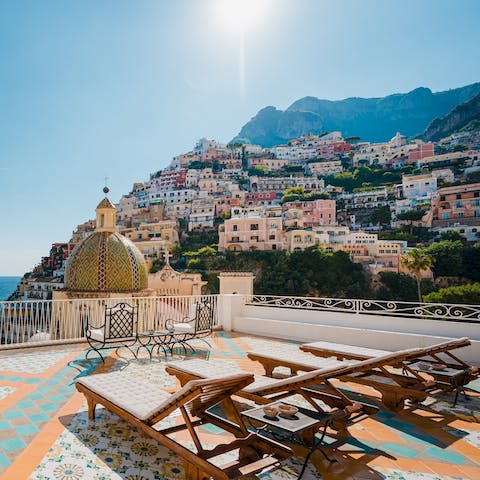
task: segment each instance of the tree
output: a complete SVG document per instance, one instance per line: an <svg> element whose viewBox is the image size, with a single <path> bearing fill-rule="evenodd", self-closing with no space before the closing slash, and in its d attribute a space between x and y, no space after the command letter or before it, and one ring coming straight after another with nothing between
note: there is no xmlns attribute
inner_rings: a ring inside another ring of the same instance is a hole
<svg viewBox="0 0 480 480"><path fill-rule="evenodd" d="M433 243L426 248L426 253L434 259L434 265L432 269L435 276L462 276L464 271L463 258L462 259L463 246L462 242L445 240L443 241Z"/></svg>
<svg viewBox="0 0 480 480"><path fill-rule="evenodd" d="M408 252L400 259L401 265L405 267L408 271L412 273L415 277L417 285L417 290L418 298L419 302L422 302L421 285L421 272L428 270L434 261L433 257L421 249L415 248Z"/></svg>
<svg viewBox="0 0 480 480"><path fill-rule="evenodd" d="M431 303L442 303L465 304L469 304L476 305L480 304L480 283L475 283L450 287L441 289L437 292L433 292L425 296L425 301Z"/></svg>
<svg viewBox="0 0 480 480"><path fill-rule="evenodd" d="M372 224L383 225L389 225L391 221L391 213L390 208L387 204L387 206L378 207L373 210L369 218L369 219Z"/></svg>
<svg viewBox="0 0 480 480"><path fill-rule="evenodd" d="M464 241L466 240L464 236L462 236L459 230L450 230L442 232L440 236L442 240L455 241Z"/></svg>
<svg viewBox="0 0 480 480"><path fill-rule="evenodd" d="M413 231L413 222L417 222L421 220L425 212L422 210L409 210L409 211L402 213L398 214L397 217L398 220L408 221L410 226L410 233L414 232Z"/></svg>
<svg viewBox="0 0 480 480"><path fill-rule="evenodd" d="M409 275L403 273L391 272L379 272L379 283L375 293L375 297L381 300L398 301L415 301L417 297L417 290L415 280Z"/></svg>
<svg viewBox="0 0 480 480"><path fill-rule="evenodd" d="M259 164L248 170L249 175L252 176L266 176L268 172L268 168L264 165L263 164Z"/></svg>

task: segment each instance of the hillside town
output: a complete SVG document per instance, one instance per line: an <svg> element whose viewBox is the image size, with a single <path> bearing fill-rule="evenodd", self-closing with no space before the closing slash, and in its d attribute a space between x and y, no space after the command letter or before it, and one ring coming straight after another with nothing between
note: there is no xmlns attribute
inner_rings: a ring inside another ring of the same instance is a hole
<svg viewBox="0 0 480 480"><path fill-rule="evenodd" d="M480 218L480 129L451 135L435 143L407 138L398 132L388 143L367 143L356 137L344 138L339 131L320 134L310 134L270 148L240 143L225 144L205 138L199 139L192 150L175 156L168 167L151 174L148 180L135 183L131 191L120 198L117 205L117 231L136 244L153 271L162 261L164 251L181 252L180 245L190 245L192 237L196 238L195 248L210 248L220 255L225 252L274 251L298 252L318 245L326 252L345 251L371 275L383 272L406 272L399 259L419 242L433 242L454 231L464 240L473 242L479 239ZM25 276L15 294L17 298L48 299L54 290L62 289L66 261L76 245L95 229L95 220L89 220L76 228L68 242L54 243L49 253L33 271ZM186 260L182 267L194 268L194 263ZM422 274L428 278L433 273L426 269Z"/></svg>

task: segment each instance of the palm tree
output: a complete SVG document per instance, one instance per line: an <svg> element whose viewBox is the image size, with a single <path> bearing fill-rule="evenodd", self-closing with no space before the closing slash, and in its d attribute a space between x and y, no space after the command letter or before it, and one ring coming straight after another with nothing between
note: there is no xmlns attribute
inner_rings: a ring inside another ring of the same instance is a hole
<svg viewBox="0 0 480 480"><path fill-rule="evenodd" d="M434 261L433 257L426 253L423 249L414 248L406 253L400 260L401 265L414 275L416 280L418 297L419 302L422 302L421 285L421 275L422 271L428 270Z"/></svg>

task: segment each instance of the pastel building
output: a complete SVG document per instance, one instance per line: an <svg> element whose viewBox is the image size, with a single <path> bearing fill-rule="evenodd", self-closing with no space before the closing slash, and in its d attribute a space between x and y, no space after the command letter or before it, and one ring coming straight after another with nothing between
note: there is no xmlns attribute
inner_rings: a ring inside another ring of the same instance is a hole
<svg viewBox="0 0 480 480"><path fill-rule="evenodd" d="M188 230L204 229L206 228L210 229L214 227L215 209L215 204L213 199L198 199L193 201L191 206L191 210L188 216Z"/></svg>
<svg viewBox="0 0 480 480"><path fill-rule="evenodd" d="M219 226L219 251L231 250L235 251L258 250L280 250L283 248L282 235L282 217L275 211L270 212L270 217L268 212L257 209L245 210L247 209L233 209L232 218L225 220L224 224Z"/></svg>
<svg viewBox="0 0 480 480"><path fill-rule="evenodd" d="M317 199L317 200L301 202L288 202L283 206L286 210L284 216L286 227L298 227L302 226L307 227L314 227L322 225L332 225L336 223L336 201L328 199Z"/></svg>
<svg viewBox="0 0 480 480"><path fill-rule="evenodd" d="M436 227L442 227L454 224L476 225L480 225L480 183L475 183L448 187L438 189L432 196L431 210L432 214L431 222L431 226Z"/></svg>

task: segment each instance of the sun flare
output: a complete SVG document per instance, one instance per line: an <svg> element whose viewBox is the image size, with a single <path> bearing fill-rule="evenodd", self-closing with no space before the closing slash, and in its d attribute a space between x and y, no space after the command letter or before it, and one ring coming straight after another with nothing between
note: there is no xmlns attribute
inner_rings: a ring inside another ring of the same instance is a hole
<svg viewBox="0 0 480 480"><path fill-rule="evenodd" d="M230 29L241 31L247 30L258 23L265 15L270 2L269 0L218 0L216 7L216 13L221 24Z"/></svg>

